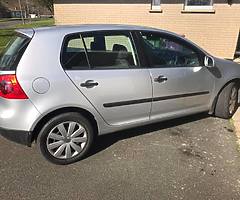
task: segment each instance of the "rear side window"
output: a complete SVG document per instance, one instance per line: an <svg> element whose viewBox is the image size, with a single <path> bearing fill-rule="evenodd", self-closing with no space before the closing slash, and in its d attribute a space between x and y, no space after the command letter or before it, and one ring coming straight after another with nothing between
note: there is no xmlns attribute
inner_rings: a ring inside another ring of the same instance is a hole
<svg viewBox="0 0 240 200"><path fill-rule="evenodd" d="M95 33L83 34L83 40L86 45L86 49L89 61L91 67L97 69L119 69L130 68L138 66L137 60L137 56L131 37L129 33L112 32L97 32Z"/></svg>
<svg viewBox="0 0 240 200"><path fill-rule="evenodd" d="M22 35L15 35L4 50L0 58L0 71L5 71L16 70L17 66L23 55L30 41L30 38L27 37Z"/></svg>
<svg viewBox="0 0 240 200"><path fill-rule="evenodd" d="M109 32L92 32L94 33L76 34L70 35L65 38L61 57L61 61L64 69L69 70L74 70L89 69L90 66L93 69L116 69L136 67L138 66L137 56L136 51L129 33Z"/></svg>
<svg viewBox="0 0 240 200"><path fill-rule="evenodd" d="M83 41L80 35L81 34L73 34L75 35L71 35L66 38L65 41L64 45L61 59L64 69L69 70L88 69L89 67L86 55L84 46Z"/></svg>

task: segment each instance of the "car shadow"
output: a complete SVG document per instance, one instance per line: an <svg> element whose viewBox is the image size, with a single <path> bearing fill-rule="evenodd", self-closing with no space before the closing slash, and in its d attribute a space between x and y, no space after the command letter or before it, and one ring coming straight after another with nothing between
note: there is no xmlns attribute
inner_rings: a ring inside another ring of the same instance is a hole
<svg viewBox="0 0 240 200"><path fill-rule="evenodd" d="M201 114L190 115L192 116L183 117L176 119L155 123L148 125L143 126L129 129L123 131L119 131L109 134L97 137L95 143L92 148L88 156L90 156L102 151L116 143L116 142L127 139L146 134L156 131L162 130L175 127L180 125L189 123L210 117L207 113L199 113Z"/></svg>

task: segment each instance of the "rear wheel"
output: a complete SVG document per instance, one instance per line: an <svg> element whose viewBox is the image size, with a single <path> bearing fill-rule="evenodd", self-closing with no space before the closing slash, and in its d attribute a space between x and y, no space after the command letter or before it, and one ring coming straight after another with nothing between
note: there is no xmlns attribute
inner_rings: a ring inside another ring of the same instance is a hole
<svg viewBox="0 0 240 200"><path fill-rule="evenodd" d="M216 106L215 111L215 116L222 118L227 119L231 118L235 113L238 107L238 90L239 88L236 82L232 82L225 86L219 95Z"/></svg>
<svg viewBox="0 0 240 200"><path fill-rule="evenodd" d="M73 163L80 160L85 157L89 150L93 142L94 136L92 127L89 121L79 113L64 113L53 118L43 127L39 135L37 140L40 151L45 158L49 161L55 164L65 165Z"/></svg>

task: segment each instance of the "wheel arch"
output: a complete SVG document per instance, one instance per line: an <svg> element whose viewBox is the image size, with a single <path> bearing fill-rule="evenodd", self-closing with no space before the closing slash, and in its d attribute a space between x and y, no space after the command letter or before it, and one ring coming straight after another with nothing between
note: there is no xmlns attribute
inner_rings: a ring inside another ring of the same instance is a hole
<svg viewBox="0 0 240 200"><path fill-rule="evenodd" d="M211 108L209 112L209 114L214 114L218 98L223 89L230 83L232 82L236 82L238 83L238 87L240 87L240 78L234 78L230 80L224 84L218 92L213 101Z"/></svg>
<svg viewBox="0 0 240 200"><path fill-rule="evenodd" d="M94 129L94 133L97 134L98 134L98 125L96 120L93 114L87 110L82 108L76 107L63 107L52 111L43 116L36 124L33 128L33 129L31 137L31 142L35 141L37 138L41 129L43 128L44 124L45 124L52 118L60 114L71 112L76 112L81 114L89 120Z"/></svg>

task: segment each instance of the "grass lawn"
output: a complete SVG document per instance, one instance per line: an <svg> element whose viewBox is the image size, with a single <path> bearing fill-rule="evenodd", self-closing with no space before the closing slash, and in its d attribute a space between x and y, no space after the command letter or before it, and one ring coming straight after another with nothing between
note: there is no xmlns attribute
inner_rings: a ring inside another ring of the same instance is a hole
<svg viewBox="0 0 240 200"><path fill-rule="evenodd" d="M52 19L43 19L45 20L41 20L33 21L31 22L26 24L22 24L15 26L11 28L5 29L0 29L0 53L3 49L7 44L13 35L15 29L26 28L34 28L48 26L53 26L54 24L54 20ZM1 20L0 22L1 24Z"/></svg>

